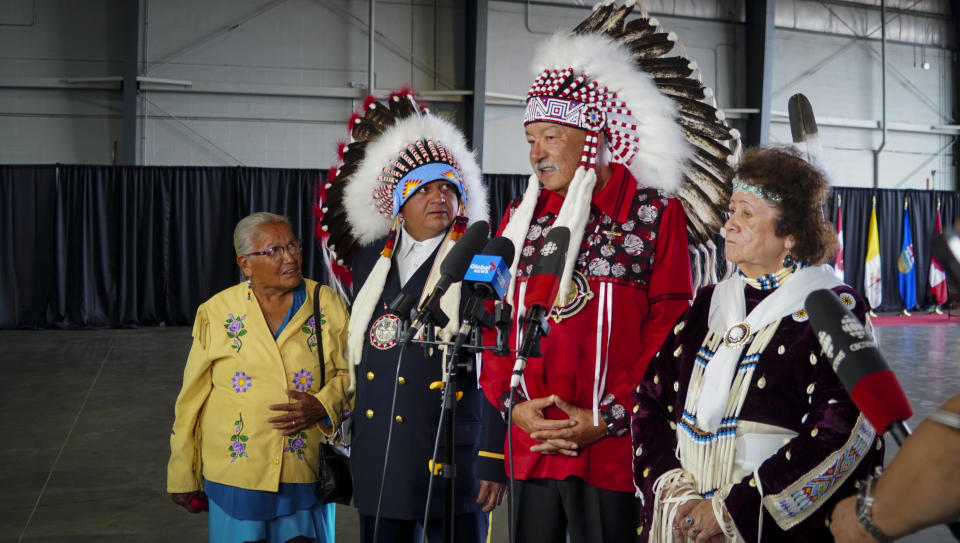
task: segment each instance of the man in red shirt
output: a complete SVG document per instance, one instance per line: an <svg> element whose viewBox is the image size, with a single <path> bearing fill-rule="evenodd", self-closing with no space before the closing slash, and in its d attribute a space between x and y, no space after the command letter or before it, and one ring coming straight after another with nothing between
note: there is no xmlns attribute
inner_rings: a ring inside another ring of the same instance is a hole
<svg viewBox="0 0 960 543"><path fill-rule="evenodd" d="M515 358L485 354L481 378L485 396L506 414L513 398L512 459L508 451L506 462L516 480L514 500L517 541L607 541L626 541L647 536L637 531L637 505L632 479L628 408L631 390L639 383L652 356L693 297L684 206L672 195L682 184L682 168L689 155L670 98L661 94L650 77L640 70L623 48L605 36L587 33L553 37L541 50L534 65L543 68L529 91L524 121L533 175L525 195L510 205L498 233L514 241L517 252L510 295L514 309L511 348L519 344L518 322L523 323L525 286L539 248L550 229L557 224L570 227L571 237L559 298L551 314L551 331L541 342L542 356L529 359L518 390L512 396L508 386Z"/></svg>

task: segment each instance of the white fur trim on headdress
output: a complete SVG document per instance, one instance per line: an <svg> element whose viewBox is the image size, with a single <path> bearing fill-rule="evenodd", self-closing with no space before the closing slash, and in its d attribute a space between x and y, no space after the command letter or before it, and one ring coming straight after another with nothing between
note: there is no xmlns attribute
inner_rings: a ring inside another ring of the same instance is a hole
<svg viewBox="0 0 960 543"><path fill-rule="evenodd" d="M535 210L540 188L540 184L536 175L529 175L527 187L519 206L514 210L502 232L501 236L508 239L513 243L515 257L510 269L510 275L511 279L505 299L509 301L513 300L520 257L529 227Z"/></svg>
<svg viewBox="0 0 960 543"><path fill-rule="evenodd" d="M381 295L391 267L391 259L380 256L357 295L352 307L352 312L348 327L347 356L350 378L349 393L355 392L356 374L355 366L360 363L367 334L367 329Z"/></svg>
<svg viewBox="0 0 960 543"><path fill-rule="evenodd" d="M683 181L683 166L690 153L681 129L676 119L676 111L672 100L659 90L650 76L637 67L630 53L607 36L596 34L573 35L566 33L557 33L539 48L532 64L534 76L540 75L545 70L561 70L572 67L576 75L585 74L589 79L614 92L626 105L632 115L620 115L622 121L637 127L632 130L638 139L636 152L626 166L640 185L676 193ZM607 122L617 119L618 113L607 111Z"/></svg>
<svg viewBox="0 0 960 543"><path fill-rule="evenodd" d="M383 168L390 167L391 163L406 146L421 139L432 140L445 146L452 154L460 171L464 189L465 215L472 221L488 219L487 191L473 153L469 151L463 136L457 128L444 119L429 114L411 116L400 120L388 129L377 139L368 143L365 150L364 158L346 186L344 202L351 230L361 245L368 245L386 234L394 223L392 217L380 213L374 193L382 183L379 179L383 174Z"/></svg>
<svg viewBox="0 0 960 543"><path fill-rule="evenodd" d="M447 326L439 332L440 338L449 342L459 328L460 322L459 316L460 294L460 281L449 286L447 290L440 299L440 308L449 319ZM450 238L449 234L442 242L420 297L420 304L432 292L440 278L440 268L442 263L455 244Z"/></svg>

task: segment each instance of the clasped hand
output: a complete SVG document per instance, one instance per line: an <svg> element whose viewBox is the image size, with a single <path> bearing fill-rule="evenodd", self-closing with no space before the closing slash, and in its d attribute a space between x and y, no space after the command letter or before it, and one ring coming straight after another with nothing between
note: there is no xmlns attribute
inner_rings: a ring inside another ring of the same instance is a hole
<svg viewBox="0 0 960 543"><path fill-rule="evenodd" d="M673 538L675 543L683 543L689 541L697 543L723 543L724 535L716 518L711 500L707 499L696 499L680 504L678 507L673 528Z"/></svg>
<svg viewBox="0 0 960 543"><path fill-rule="evenodd" d="M292 434L305 429L320 421L326 414L324 407L315 397L307 393L295 390L287 390L287 396L291 399L291 403L270 405L269 409L275 411L284 411L286 414L273 417L268 419L274 429L278 429L285 434Z"/></svg>
<svg viewBox="0 0 960 543"><path fill-rule="evenodd" d="M550 396L528 400L515 405L513 409L512 421L532 438L540 443L530 448L531 452L538 452L544 454L559 454L576 457L584 447L603 438L608 431L604 423L594 427L592 411L570 404L555 394ZM567 415L568 419L546 419L542 410L552 406L557 407Z"/></svg>

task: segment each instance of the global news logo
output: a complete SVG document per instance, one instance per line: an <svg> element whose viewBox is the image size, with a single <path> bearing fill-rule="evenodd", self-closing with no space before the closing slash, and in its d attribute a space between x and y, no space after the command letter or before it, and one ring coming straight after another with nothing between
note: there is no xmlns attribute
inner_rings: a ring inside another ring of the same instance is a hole
<svg viewBox="0 0 960 543"><path fill-rule="evenodd" d="M470 263L470 272L475 274L484 275L492 273L496 268L497 266L495 261L491 261L487 264Z"/></svg>

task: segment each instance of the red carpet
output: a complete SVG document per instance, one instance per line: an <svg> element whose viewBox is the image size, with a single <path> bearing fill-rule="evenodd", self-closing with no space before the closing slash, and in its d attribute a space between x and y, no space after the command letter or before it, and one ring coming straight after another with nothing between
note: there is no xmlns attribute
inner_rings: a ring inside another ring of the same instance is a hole
<svg viewBox="0 0 960 543"><path fill-rule="evenodd" d="M873 326L907 326L930 325L960 324L960 314L954 313L952 316L945 312L941 315L933 314L912 314L911 316L891 315L882 315L871 318Z"/></svg>

